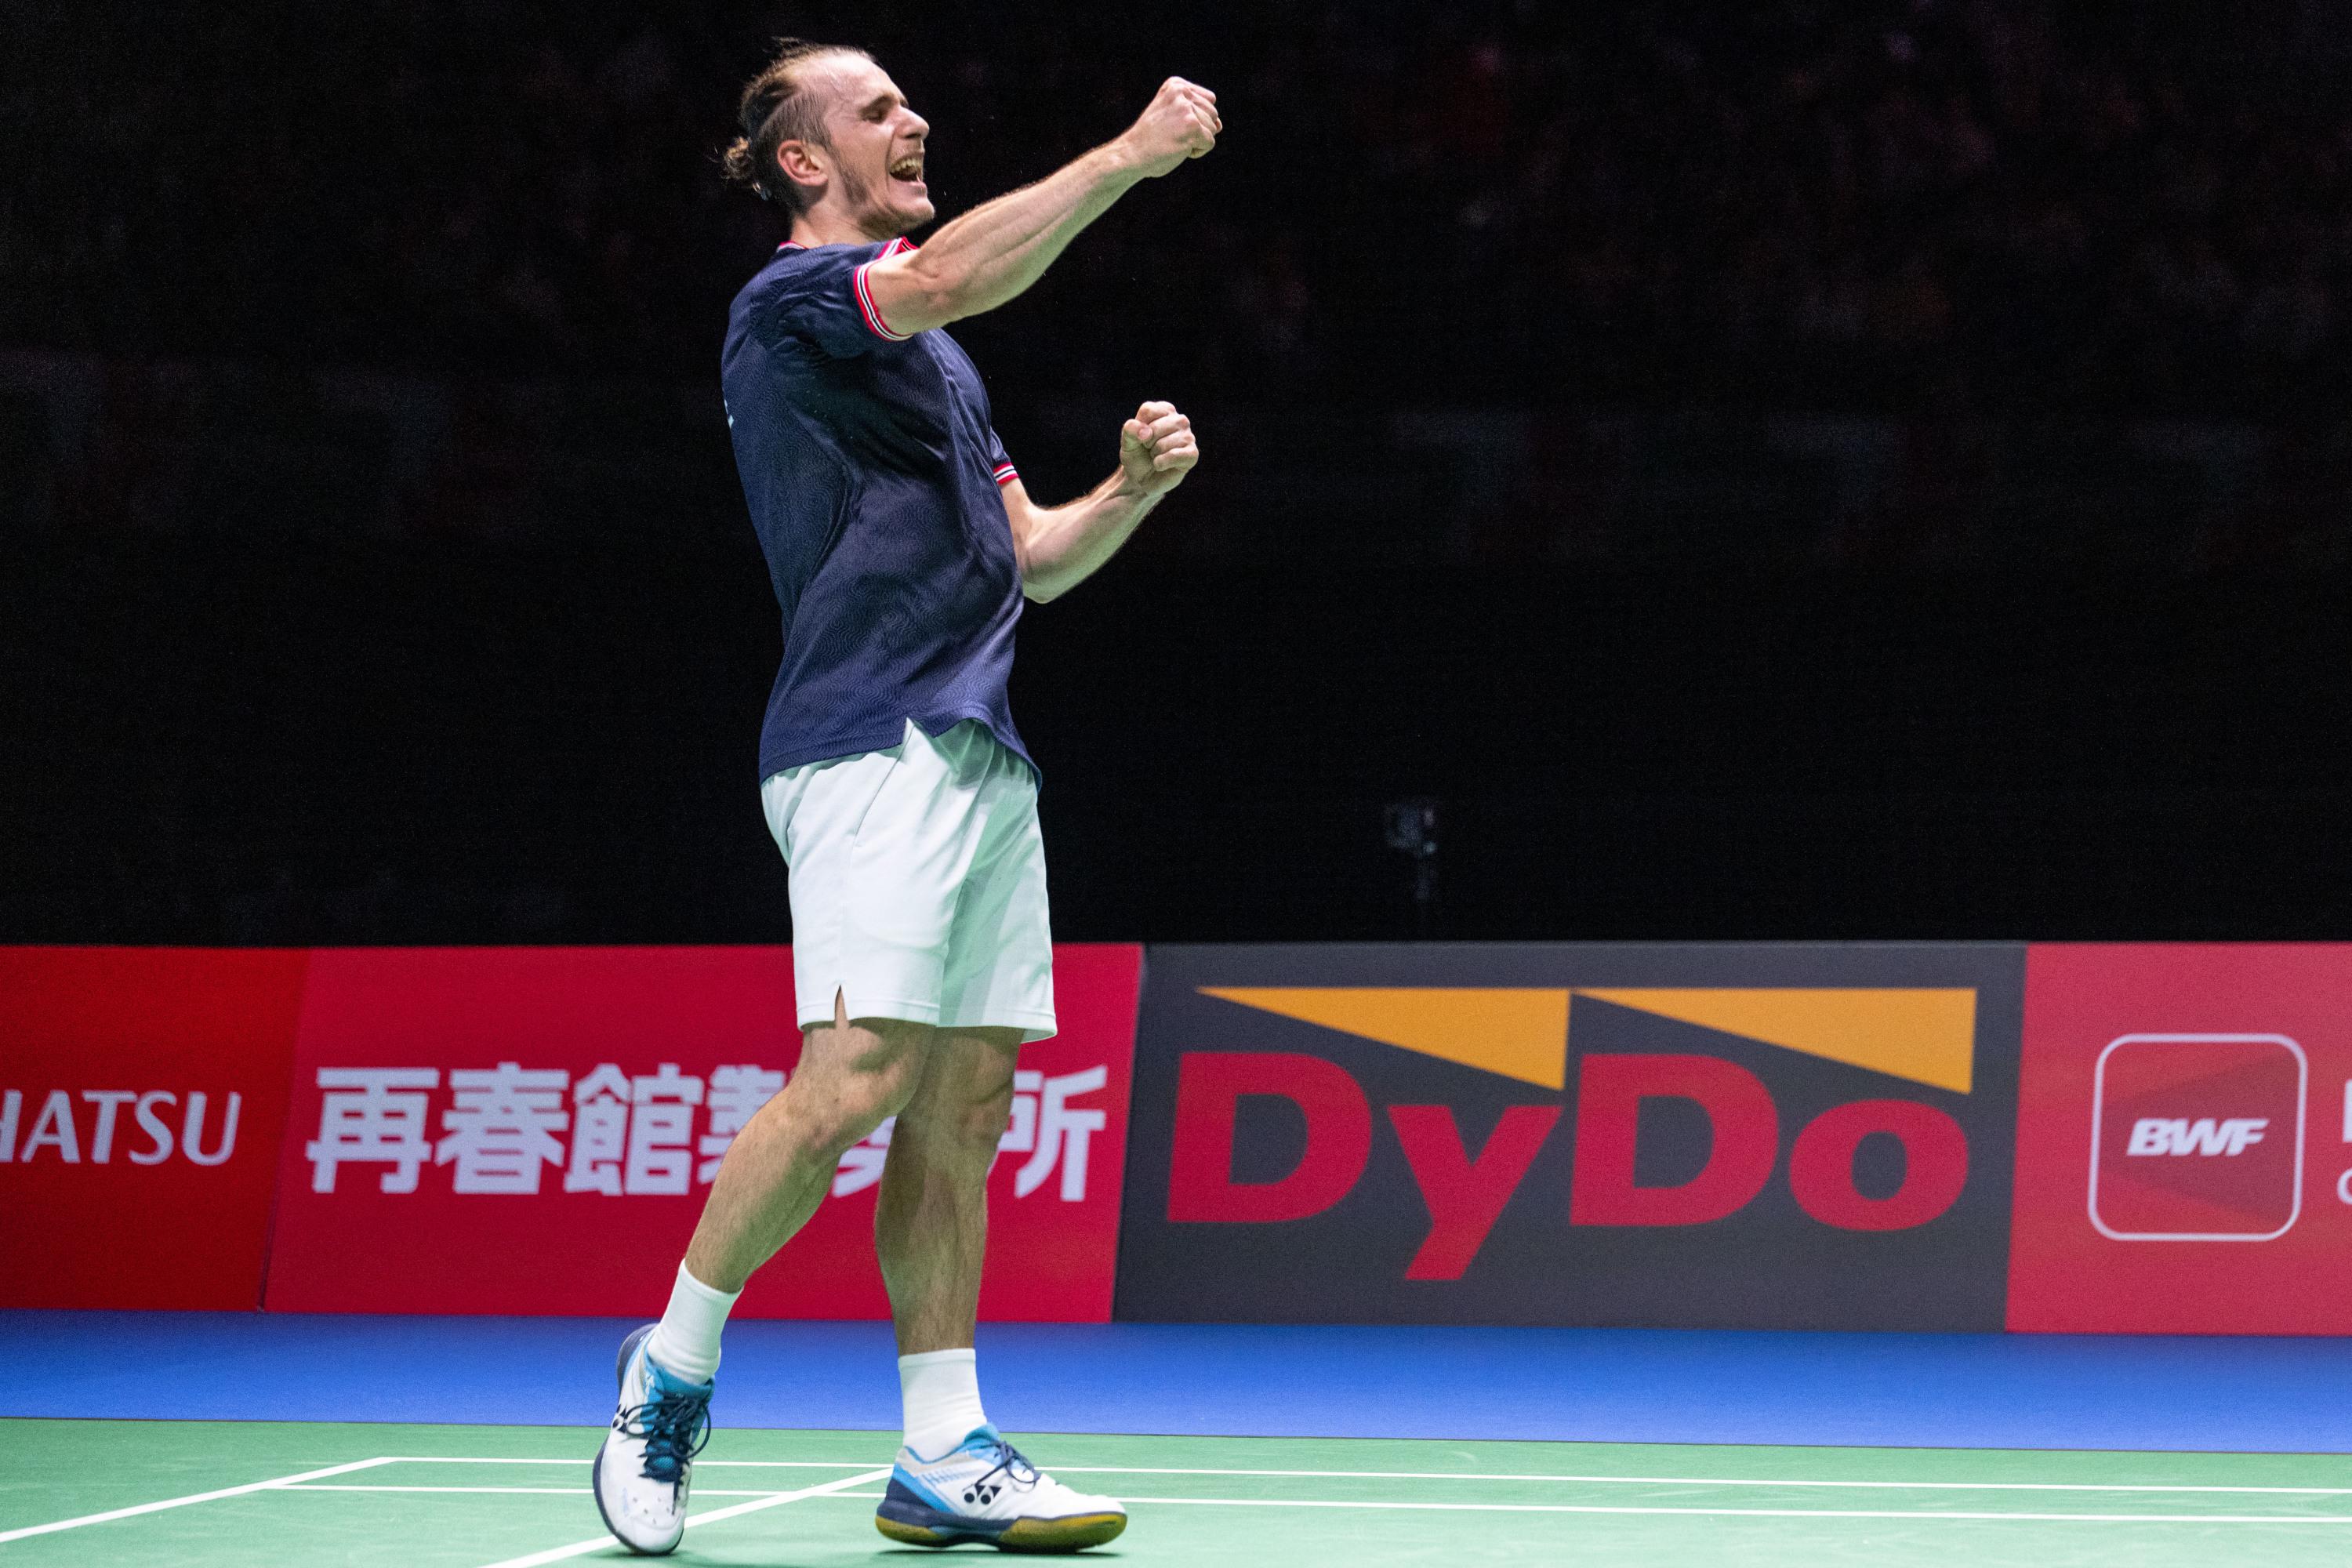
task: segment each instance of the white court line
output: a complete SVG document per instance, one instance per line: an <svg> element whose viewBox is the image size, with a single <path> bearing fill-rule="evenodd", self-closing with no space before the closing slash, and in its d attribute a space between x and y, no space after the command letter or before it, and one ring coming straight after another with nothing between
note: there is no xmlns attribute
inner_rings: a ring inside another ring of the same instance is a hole
<svg viewBox="0 0 2352 1568"><path fill-rule="evenodd" d="M2050 1513L1984 1510L1872 1510L1437 1502L1266 1499L1128 1498L1125 1502L1147 1506L1224 1506L1315 1509L1353 1509L1417 1511L1592 1514L1612 1515L2031 1521L2084 1521L2104 1522L2253 1524L2352 1524L2352 1516L2321 1515L2269 1516L2215 1514L2113 1514L2074 1512ZM293 1487L286 1489L306 1491L578 1495L581 1489L520 1487L423 1487L329 1484ZM876 1479L871 1474L789 1494L712 1490L699 1496L749 1496L782 1501L824 1496L854 1500L874 1500L887 1494L845 1489ZM542 1556L493 1568L520 1568L524 1563L553 1561ZM751 1510L740 1508L722 1510L726 1515Z"/></svg>
<svg viewBox="0 0 2352 1568"><path fill-rule="evenodd" d="M1262 1499L1132 1498L1126 1500L1145 1506L1201 1506L1596 1515L2066 1522L2294 1525L2352 1525L2352 1515L2145 1514L1936 1510L1831 1510L1519 1503L1470 1503ZM1190 1469L1108 1467L1064 1467L1072 1473L1234 1475L1324 1479L1515 1480L1749 1487L1796 1486L2051 1490L2341 1494L2348 1489L2071 1483L1843 1481L1806 1479L1599 1477L1481 1473ZM575 1465L578 1459L482 1459L398 1455L348 1462L266 1480L0 1532L0 1543L220 1499L272 1490L505 1492L578 1495L579 1488L441 1488L307 1484L395 1463L506 1463ZM750 1500L688 1517L688 1529L805 1499L827 1496L873 1498L851 1489L888 1478L890 1468L874 1468L807 1488L780 1492L706 1491L703 1495L748 1496ZM538 1568L605 1548L613 1540L603 1536L490 1564L488 1568ZM848 1468L846 1461L704 1461L740 1468Z"/></svg>
<svg viewBox="0 0 2352 1568"><path fill-rule="evenodd" d="M512 1486L454 1486L313 1483L282 1489L293 1492L471 1494L483 1495L550 1495L585 1498L590 1494L587 1486L552 1487ZM768 1498L778 1495L776 1489L721 1489L696 1487L695 1497Z"/></svg>
<svg viewBox="0 0 2352 1568"><path fill-rule="evenodd" d="M484 1458L445 1456L397 1456L384 1462L423 1464L586 1466L593 1460L593 1455L559 1458ZM806 1468L844 1470L873 1468L876 1461L871 1458L854 1461L761 1461L697 1458L695 1468Z"/></svg>
<svg viewBox="0 0 2352 1568"><path fill-rule="evenodd" d="M849 1488L887 1479L892 1470L887 1466L808 1488L765 1496L710 1511L688 1516L685 1527L691 1529L808 1498L841 1491ZM592 1539L498 1562L487 1568L533 1568L583 1555L617 1544L608 1532Z"/></svg>
<svg viewBox="0 0 2352 1568"><path fill-rule="evenodd" d="M1266 1499L1129 1498L1124 1502L1148 1506L1178 1505L1479 1512L1901 1520L1906 1519L2018 1521L2083 1521L2107 1522L2262 1524L2352 1524L2352 1515L2247 1516L2221 1514L2160 1515L1905 1510L1868 1510L1656 1507L1633 1506L1320 1500ZM832 1497L870 1500L887 1494L838 1491Z"/></svg>
<svg viewBox="0 0 2352 1568"><path fill-rule="evenodd" d="M394 1462L383 1457L332 1466L284 1477L105 1511L38 1525L0 1531L1 1543L236 1496L291 1487L302 1482L362 1470Z"/></svg>
<svg viewBox="0 0 2352 1568"><path fill-rule="evenodd" d="M1150 1506L1172 1505L1360 1509L1400 1510L1727 1517L1947 1520L2171 1523L2300 1524L2352 1525L2352 1515L2245 1516L2213 1514L2111 1514L2072 1512L2039 1513L1980 1510L1830 1510L1706 1508L1548 1504L1507 1504L1377 1501L1361 1502L1246 1499L1133 1498L1123 1500Z"/></svg>
<svg viewBox="0 0 2352 1568"><path fill-rule="evenodd" d="M1773 1488L1927 1489L1931 1489L2187 1493L2229 1493L2352 1496L2352 1487L2238 1486L2140 1483L2027 1483L2023 1482L1742 1478L1683 1478L1631 1476L1446 1472L1395 1472L1055 1466L1055 1471L1081 1474L1246 1476L1328 1479L1444 1479L1519 1482L1550 1481L1590 1484Z"/></svg>
<svg viewBox="0 0 2352 1568"><path fill-rule="evenodd" d="M1470 1472L1402 1472L1350 1470L1077 1466L1057 1464L1049 1468L1056 1473L1096 1475L1157 1475L1534 1482L1614 1485L2147 1493L2352 1496L2352 1487L2277 1486L2147 1483L2072 1483L1992 1481L1661 1477L1610 1475ZM804 1468L847 1469L866 1467L869 1461L765 1461L698 1459L696 1468ZM574 1466L576 1458L464 1458L407 1456L396 1462Z"/></svg>

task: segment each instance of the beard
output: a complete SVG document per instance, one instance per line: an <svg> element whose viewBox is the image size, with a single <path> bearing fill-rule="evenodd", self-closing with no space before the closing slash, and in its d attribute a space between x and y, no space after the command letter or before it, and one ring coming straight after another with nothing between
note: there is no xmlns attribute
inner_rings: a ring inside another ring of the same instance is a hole
<svg viewBox="0 0 2352 1568"><path fill-rule="evenodd" d="M843 163L835 170L843 203L862 231L877 239L899 237L926 218L923 215L908 213L897 205L887 173L879 184L866 177L861 172Z"/></svg>
<svg viewBox="0 0 2352 1568"><path fill-rule="evenodd" d="M836 170L845 205L851 212L863 216L880 205L875 199L876 186L859 173L844 164Z"/></svg>
<svg viewBox="0 0 2352 1568"><path fill-rule="evenodd" d="M907 226L890 208L877 184L854 169L845 165L837 170L844 203L862 230L877 238L895 237Z"/></svg>

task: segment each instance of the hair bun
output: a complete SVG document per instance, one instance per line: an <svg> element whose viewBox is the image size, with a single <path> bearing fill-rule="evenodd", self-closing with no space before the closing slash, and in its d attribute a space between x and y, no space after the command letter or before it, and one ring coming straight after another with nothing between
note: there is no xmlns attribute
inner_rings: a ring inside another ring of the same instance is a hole
<svg viewBox="0 0 2352 1568"><path fill-rule="evenodd" d="M775 167L777 151L785 141L797 140L825 146L824 102L801 89L799 68L821 57L845 53L871 60L863 49L787 37L778 40L778 54L745 88L739 103L739 121L742 132L718 157L725 180L797 213L809 198Z"/></svg>

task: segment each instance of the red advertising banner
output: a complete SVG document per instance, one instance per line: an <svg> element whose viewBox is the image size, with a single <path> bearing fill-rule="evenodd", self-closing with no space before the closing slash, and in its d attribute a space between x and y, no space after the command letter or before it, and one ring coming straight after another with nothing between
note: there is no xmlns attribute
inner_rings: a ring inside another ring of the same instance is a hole
<svg viewBox="0 0 2352 1568"><path fill-rule="evenodd" d="M266 1303L275 1310L567 1314L653 1313L658 1310L728 1142L798 1065L789 949L719 948L349 950L314 953L301 1010ZM1023 1048L1013 1117L990 1181L992 1226L981 1313L996 1321L1107 1321L1111 1305L1140 960L1135 946L1066 946L1056 950L1057 1037ZM889 1310L872 1247L875 1192L887 1148L887 1127L844 1155L828 1197L804 1231L749 1287L739 1316L878 1319Z"/></svg>
<svg viewBox="0 0 2352 1568"><path fill-rule="evenodd" d="M2007 1327L2041 1332L2352 1333L2352 945L2040 945L2030 949Z"/></svg>
<svg viewBox="0 0 2352 1568"><path fill-rule="evenodd" d="M0 1307L252 1310L258 1304L272 1188L285 1117L294 1024L308 955L298 951L0 947L0 1210L7 1245L0 1247Z"/></svg>

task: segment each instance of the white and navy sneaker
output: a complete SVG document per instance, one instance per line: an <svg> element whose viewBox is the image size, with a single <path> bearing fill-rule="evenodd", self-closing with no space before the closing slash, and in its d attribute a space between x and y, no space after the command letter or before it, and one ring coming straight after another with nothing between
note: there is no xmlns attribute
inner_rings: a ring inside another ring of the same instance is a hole
<svg viewBox="0 0 2352 1568"><path fill-rule="evenodd" d="M1120 1535L1128 1521L1122 1505L1109 1498L1076 1492L1037 1469L991 1426L982 1426L940 1458L927 1460L902 1447L877 1517L877 1528L888 1538L906 1544L945 1547L966 1542L982 1542L1008 1551L1071 1552L1105 1543Z"/></svg>
<svg viewBox="0 0 2352 1568"><path fill-rule="evenodd" d="M593 1495L605 1526L623 1545L640 1554L666 1554L677 1549L684 1532L692 1461L710 1437L709 1408L714 1384L687 1383L651 1362L643 1346L656 1325L646 1324L623 1341L617 1364L619 1405L593 1468Z"/></svg>

